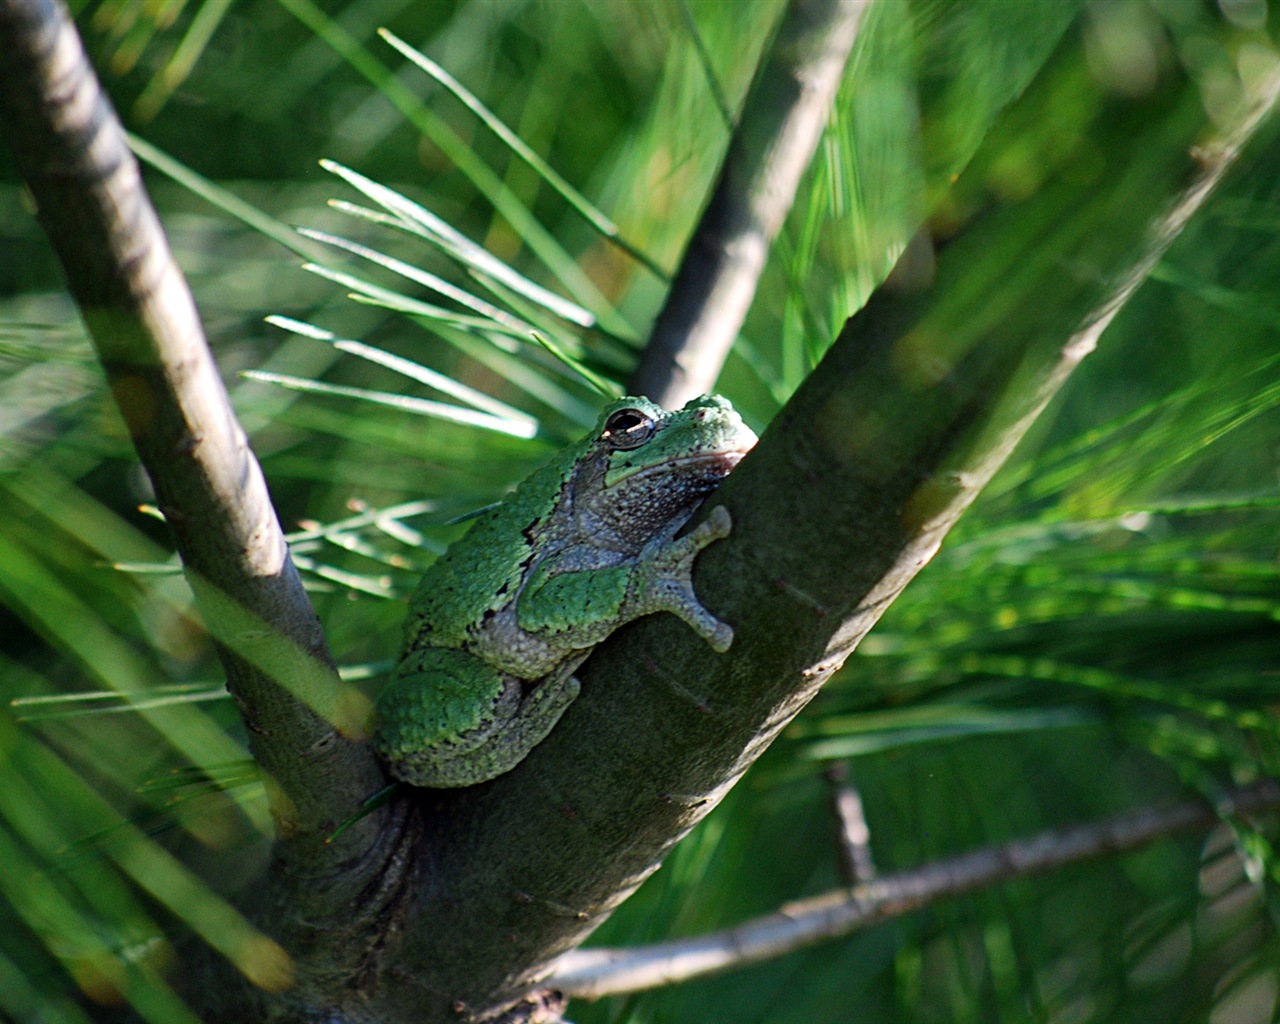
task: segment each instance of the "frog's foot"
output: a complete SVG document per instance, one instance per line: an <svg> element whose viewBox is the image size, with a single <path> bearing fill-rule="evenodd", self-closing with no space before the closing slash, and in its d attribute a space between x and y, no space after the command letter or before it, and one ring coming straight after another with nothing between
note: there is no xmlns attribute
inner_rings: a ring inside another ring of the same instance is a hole
<svg viewBox="0 0 1280 1024"><path fill-rule="evenodd" d="M674 540L664 540L661 546L644 558L644 586L638 602L647 612L669 611L690 625L718 654L728 650L733 640L733 628L713 616L698 600L692 584L692 568L697 555L710 544L729 535L732 523L728 509L718 505L706 520L685 536Z"/></svg>
<svg viewBox="0 0 1280 1024"><path fill-rule="evenodd" d="M521 752L509 768L523 758L550 733L568 707L580 694L581 684L573 674L589 653L589 649L577 653L551 674L538 682L525 693L517 713L508 726L508 745Z"/></svg>

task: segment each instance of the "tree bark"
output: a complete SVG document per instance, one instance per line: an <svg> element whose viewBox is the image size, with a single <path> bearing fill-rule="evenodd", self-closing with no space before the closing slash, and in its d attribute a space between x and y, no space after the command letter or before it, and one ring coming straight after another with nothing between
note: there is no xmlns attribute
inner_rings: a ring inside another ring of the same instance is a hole
<svg viewBox="0 0 1280 1024"><path fill-rule="evenodd" d="M977 849L971 852L855 884L789 904L784 909L714 933L634 948L575 950L565 955L552 977L557 986L571 996L593 999L663 987L771 960L806 947L844 937L948 899L999 884L1043 874L1094 858L1122 854L1186 831L1209 829L1230 817L1258 815L1280 807L1280 783L1269 779L1218 794L1213 801L1191 800L1168 807L1148 807L1070 828L1043 832L1029 838Z"/></svg>

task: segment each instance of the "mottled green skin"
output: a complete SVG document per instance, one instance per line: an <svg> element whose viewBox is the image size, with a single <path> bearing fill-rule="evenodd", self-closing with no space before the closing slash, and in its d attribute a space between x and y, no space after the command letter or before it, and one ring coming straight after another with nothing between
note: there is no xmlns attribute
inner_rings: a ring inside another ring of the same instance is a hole
<svg viewBox="0 0 1280 1024"><path fill-rule="evenodd" d="M547 735L580 690L573 673L594 646L625 622L660 610L676 613L720 652L730 645L733 631L703 608L692 590L691 567L699 550L730 531L730 519L723 507L683 538L674 535L756 439L725 399L707 395L670 414L642 398L622 398L607 406L594 430L526 479L503 503L487 512L426 572L410 605L405 649L395 676L379 696L375 744L395 776L422 787L470 786L508 771Z"/></svg>

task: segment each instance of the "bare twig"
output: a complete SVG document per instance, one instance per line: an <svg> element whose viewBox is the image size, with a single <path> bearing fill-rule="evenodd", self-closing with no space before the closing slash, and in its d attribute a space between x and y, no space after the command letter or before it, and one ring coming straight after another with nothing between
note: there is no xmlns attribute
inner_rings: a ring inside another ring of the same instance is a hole
<svg viewBox="0 0 1280 1024"><path fill-rule="evenodd" d="M847 768L842 764L832 766L827 773L831 811L835 826L840 872L845 884L850 887L869 881L875 876L876 871L870 848L870 834L861 799L856 789L847 782Z"/></svg>
<svg viewBox="0 0 1280 1024"><path fill-rule="evenodd" d="M302 857L314 866L366 851L376 834L373 822L328 849L323 839L382 784L381 772L359 739L362 710L337 677L322 630L290 559L261 471L232 409L208 347L190 291L174 261L115 112L93 73L67 11L59 0L0 0L0 129L37 204L39 217L61 263L142 463L149 474L203 615L218 645L230 687L250 728L254 753L268 774L273 811L289 858Z"/></svg>
<svg viewBox="0 0 1280 1024"><path fill-rule="evenodd" d="M691 240L630 385L634 394L646 394L663 406L674 407L711 388L750 307L769 249L792 205L801 178L819 142L864 13L871 0L791 0L733 135L714 193Z"/></svg>
<svg viewBox="0 0 1280 1024"><path fill-rule="evenodd" d="M848 935L945 899L1002 883L1044 873L1083 861L1134 850L1177 833L1210 827L1224 818L1280 807L1280 784L1269 779L1253 785L1229 790L1213 805L1195 799L1164 808L1149 808L1068 829L1043 832L1031 838L979 849L967 854L887 876L849 890L837 890L787 906L776 912L706 936L629 949L591 949L569 952L558 963L550 982L570 997L595 998L655 988L774 959L804 947Z"/></svg>

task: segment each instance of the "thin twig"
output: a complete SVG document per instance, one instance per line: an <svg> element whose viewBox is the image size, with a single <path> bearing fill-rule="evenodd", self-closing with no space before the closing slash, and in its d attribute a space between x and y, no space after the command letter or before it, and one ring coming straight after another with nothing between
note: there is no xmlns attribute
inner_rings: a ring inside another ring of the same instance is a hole
<svg viewBox="0 0 1280 1024"><path fill-rule="evenodd" d="M869 0L793 0L788 5L734 133L713 194L686 251L631 384L632 393L645 394L664 406L674 407L711 388L750 307L771 245L793 203L801 178L819 142Z"/></svg>
<svg viewBox="0 0 1280 1024"><path fill-rule="evenodd" d="M870 848L870 833L861 798L857 791L847 780L847 769L842 763L831 767L827 772L830 806L835 828L841 878L849 888L874 879L876 871Z"/></svg>
<svg viewBox="0 0 1280 1024"><path fill-rule="evenodd" d="M967 854L879 878L850 890L840 889L787 906L774 913L705 936L627 949L592 949L572 951L561 959L548 983L571 997L597 998L660 987L777 958L804 947L848 935L945 899L1013 880L1044 873L1081 861L1134 850L1176 833L1210 827L1225 818L1280 807L1280 783L1268 780L1226 791L1213 805L1195 799L1164 808L1148 808L1068 829L1045 831L1031 838L979 849Z"/></svg>

